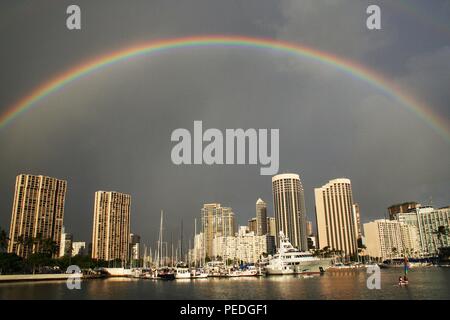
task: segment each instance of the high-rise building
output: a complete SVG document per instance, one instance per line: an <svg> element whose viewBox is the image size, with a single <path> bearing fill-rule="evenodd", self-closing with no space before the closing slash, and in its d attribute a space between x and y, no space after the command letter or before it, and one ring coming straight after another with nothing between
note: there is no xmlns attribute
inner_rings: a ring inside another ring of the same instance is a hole
<svg viewBox="0 0 450 320"><path fill-rule="evenodd" d="M122 261L128 261L129 255L130 229L130 216L131 196L127 194L111 191L97 191L95 194L94 215L92 242L92 258L104 260L108 261L118 259Z"/></svg>
<svg viewBox="0 0 450 320"><path fill-rule="evenodd" d="M63 227L61 235L61 240L59 250L59 257L67 256L71 256L72 255L73 235L65 232L65 228Z"/></svg>
<svg viewBox="0 0 450 320"><path fill-rule="evenodd" d="M204 238L204 254L208 257L212 257L213 251L212 252L213 240L214 238L220 236L233 236L235 233L235 217L233 212L231 208L227 207L223 207L218 203L213 203L209 204L205 204L201 210L202 226L202 231Z"/></svg>
<svg viewBox="0 0 450 320"><path fill-rule="evenodd" d="M353 256L357 254L357 237L354 219L353 206L353 200L351 184L350 180L345 178L341 178L332 180L320 188L315 188L315 198L318 239L318 244L320 249L327 247L336 250L340 250L345 256Z"/></svg>
<svg viewBox="0 0 450 320"><path fill-rule="evenodd" d="M260 198L259 198L256 203L256 222L257 226L256 235L260 236L263 235L267 234L267 206L265 202Z"/></svg>
<svg viewBox="0 0 450 320"><path fill-rule="evenodd" d="M275 237L275 239L277 234L276 229L276 222L274 217L267 217L267 233L271 236Z"/></svg>
<svg viewBox="0 0 450 320"><path fill-rule="evenodd" d="M358 203L354 203L352 208L353 212L355 227L357 238L358 239L360 239L362 236L362 232L360 214L360 208Z"/></svg>
<svg viewBox="0 0 450 320"><path fill-rule="evenodd" d="M421 210L420 208L416 209L418 217L418 225L420 241L423 251L424 252L430 255L437 255L439 252L439 248L450 247L450 236L449 232L450 228L450 206L438 209L434 209L431 211Z"/></svg>
<svg viewBox="0 0 450 320"><path fill-rule="evenodd" d="M130 251L129 249L130 255L130 260L138 260L141 258L140 251L140 236L132 233L130 235Z"/></svg>
<svg viewBox="0 0 450 320"><path fill-rule="evenodd" d="M249 220L248 221L248 227L250 232L255 232L256 234L257 230L257 218L253 218Z"/></svg>
<svg viewBox="0 0 450 320"><path fill-rule="evenodd" d="M8 252L17 254L22 257L28 257L30 254L42 251L42 243L31 240L38 238L45 240L50 239L55 242L59 249L61 242L61 235L63 223L65 198L67 185L66 181L55 178L39 175L20 174L16 177L15 192L13 203L12 214L9 237ZM54 257L59 256L59 251L54 253Z"/></svg>
<svg viewBox="0 0 450 320"><path fill-rule="evenodd" d="M416 227L418 231L420 245L422 254L434 256L438 254L440 247L450 247L450 235L445 230L450 230L450 207L447 207L436 209L430 206L423 206L408 210L408 212L399 213L397 217L398 221Z"/></svg>
<svg viewBox="0 0 450 320"><path fill-rule="evenodd" d="M390 220L398 220L398 215L401 213L406 213L412 211L422 206L419 203L415 202L404 202L404 203L392 205L388 209Z"/></svg>
<svg viewBox="0 0 450 320"><path fill-rule="evenodd" d="M277 234L276 236L278 246L279 244L279 231L282 231L289 239L293 246L297 247L302 251L307 251L308 249L306 229L306 213L303 187L298 174L280 174L272 177L272 187L274 203L274 208L276 223Z"/></svg>
<svg viewBox="0 0 450 320"><path fill-rule="evenodd" d="M366 253L373 258L378 258L382 260L394 258L400 258L405 255L410 256L416 256L420 254L420 246L418 240L417 227L397 221L382 219L364 224L364 232L366 239Z"/></svg>

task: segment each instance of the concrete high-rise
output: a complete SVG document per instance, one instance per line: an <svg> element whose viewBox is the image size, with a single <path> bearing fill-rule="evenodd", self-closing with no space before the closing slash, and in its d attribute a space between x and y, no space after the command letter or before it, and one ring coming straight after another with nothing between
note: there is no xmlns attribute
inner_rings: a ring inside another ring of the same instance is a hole
<svg viewBox="0 0 450 320"><path fill-rule="evenodd" d="M267 233L271 236L276 237L277 232L276 231L276 222L274 217L267 217Z"/></svg>
<svg viewBox="0 0 450 320"><path fill-rule="evenodd" d="M398 221L392 220L380 219L364 224L364 231L367 242L367 253L369 256L383 260L390 258L400 258L404 256L418 256L420 253L420 248L418 236L418 231L415 226L406 224Z"/></svg>
<svg viewBox="0 0 450 320"><path fill-rule="evenodd" d="M259 236L267 234L267 206L265 202L260 198L259 198L256 203L256 235Z"/></svg>
<svg viewBox="0 0 450 320"><path fill-rule="evenodd" d="M306 213L304 197L304 191L298 174L280 174L272 177L272 186L277 234L277 243L279 246L279 232L282 231L289 239L292 245L303 251L307 251L308 249L306 229Z"/></svg>
<svg viewBox="0 0 450 320"><path fill-rule="evenodd" d="M131 196L127 194L117 192L97 191L95 194L94 215L92 241L92 258L104 260L108 261L118 259L122 261L128 261L129 255L130 231L130 216Z"/></svg>
<svg viewBox="0 0 450 320"><path fill-rule="evenodd" d="M318 239L318 245L320 249L327 247L336 250L340 250L345 256L352 256L357 254L357 231L354 219L352 188L350 180L345 178L341 178L332 180L320 188L315 188L315 199Z"/></svg>
<svg viewBox="0 0 450 320"><path fill-rule="evenodd" d="M353 206L353 212L355 227L356 231L357 239L360 239L362 236L362 231L360 213L360 208L358 203L354 203Z"/></svg>
<svg viewBox="0 0 450 320"><path fill-rule="evenodd" d="M212 203L210 204L205 204L201 210L202 227L202 231L204 238L204 255L208 257L212 258L213 252L213 238L221 236L234 236L236 228L235 225L235 217L233 212L231 208L227 207L223 207L218 203Z"/></svg>
<svg viewBox="0 0 450 320"><path fill-rule="evenodd" d="M31 253L41 252L42 248L42 242L31 241L37 238L44 240L52 239L59 249L61 242L61 235L63 223L65 198L67 185L66 181L55 178L39 175L20 174L16 177L15 192L13 203L12 214L9 237L8 252L17 254L22 257L28 257ZM55 252L53 256L58 256L60 252Z"/></svg>

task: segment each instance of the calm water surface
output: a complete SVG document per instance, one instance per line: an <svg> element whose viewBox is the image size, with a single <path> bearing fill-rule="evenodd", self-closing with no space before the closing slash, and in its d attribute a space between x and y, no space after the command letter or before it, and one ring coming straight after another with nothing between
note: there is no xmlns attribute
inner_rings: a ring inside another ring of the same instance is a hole
<svg viewBox="0 0 450 320"><path fill-rule="evenodd" d="M397 280L403 270L381 270L381 290L369 290L366 285L367 277L365 270L350 272L329 273L311 278L304 278L300 276L279 276L252 278L214 278L191 280L161 281L132 279L122 279L114 278L82 281L81 290L68 290L65 281L9 283L0 284L0 299L297 299L443 299L450 299L450 268L438 268L433 267L411 270L408 275L410 286L398 287Z"/></svg>

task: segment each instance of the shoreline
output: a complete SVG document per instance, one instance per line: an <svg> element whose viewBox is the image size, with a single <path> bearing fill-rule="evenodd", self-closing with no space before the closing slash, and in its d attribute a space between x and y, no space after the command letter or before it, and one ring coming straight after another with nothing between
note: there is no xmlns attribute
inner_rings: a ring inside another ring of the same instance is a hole
<svg viewBox="0 0 450 320"><path fill-rule="evenodd" d="M17 282L38 281L51 281L66 280L74 274L16 274L14 275L0 275L0 283L12 283ZM107 277L103 275L82 275L80 280L85 280L103 278Z"/></svg>

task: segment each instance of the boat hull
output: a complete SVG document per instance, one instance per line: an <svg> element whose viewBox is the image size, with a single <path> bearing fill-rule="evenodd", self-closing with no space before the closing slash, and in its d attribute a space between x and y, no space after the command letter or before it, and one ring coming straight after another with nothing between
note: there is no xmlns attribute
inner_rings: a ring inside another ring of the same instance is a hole
<svg viewBox="0 0 450 320"><path fill-rule="evenodd" d="M325 270L329 268L331 261L330 259L319 259L321 260L309 261L301 261L298 265L292 266L288 266L280 267L268 265L265 270L266 275L285 275L304 274L308 275L315 274L322 274Z"/></svg>

